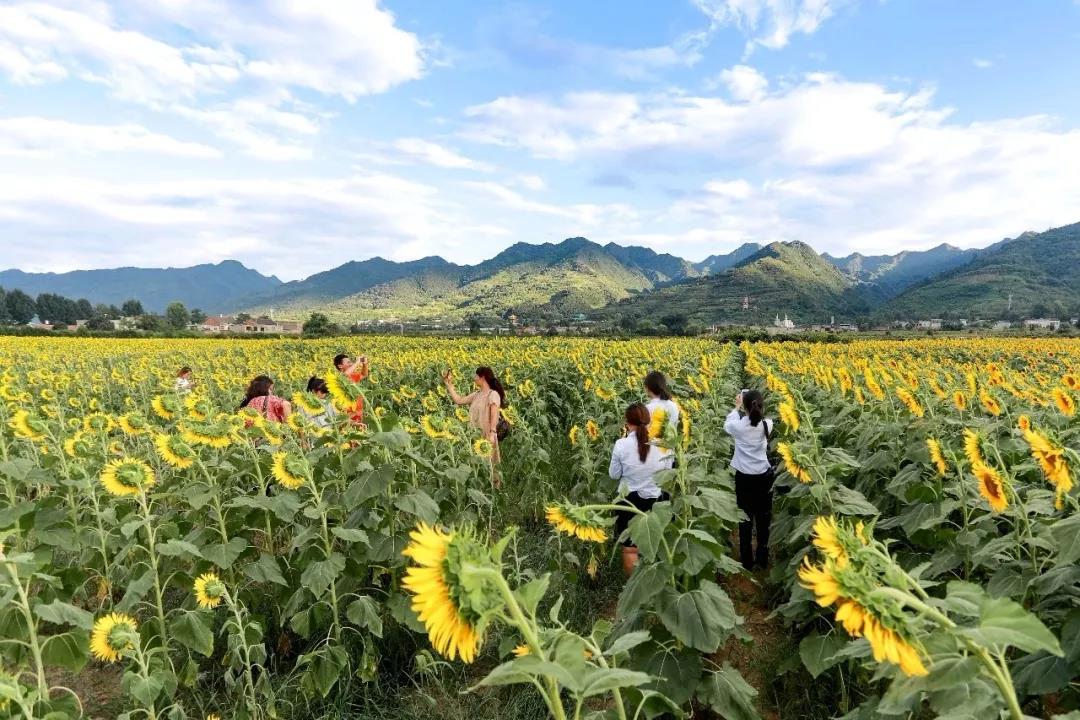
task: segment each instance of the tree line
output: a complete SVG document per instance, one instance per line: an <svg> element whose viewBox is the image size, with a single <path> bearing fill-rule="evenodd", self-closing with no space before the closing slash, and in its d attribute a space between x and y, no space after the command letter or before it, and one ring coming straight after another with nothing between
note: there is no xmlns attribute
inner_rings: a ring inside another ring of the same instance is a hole
<svg viewBox="0 0 1080 720"><path fill-rule="evenodd" d="M129 299L118 306L114 304L93 304L85 298L73 299L54 293L43 293L34 298L20 289L6 290L0 286L0 325L28 325L36 316L41 322L56 326L72 326L84 321L84 327L90 330L115 330L114 321L128 321L133 329L150 331L183 330L191 324L197 324L206 320L206 314L199 309L188 310L184 304L179 302L170 303L164 314L148 313L138 299Z"/></svg>

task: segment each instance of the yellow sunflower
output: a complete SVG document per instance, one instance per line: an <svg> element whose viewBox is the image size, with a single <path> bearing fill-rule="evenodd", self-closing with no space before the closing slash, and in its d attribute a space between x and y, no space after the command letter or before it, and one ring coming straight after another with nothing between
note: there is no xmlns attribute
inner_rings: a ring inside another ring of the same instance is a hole
<svg viewBox="0 0 1080 720"><path fill-rule="evenodd" d="M107 492L115 496L136 495L154 485L156 481L153 471L147 463L139 459L128 457L124 457L108 463L103 469L100 476L100 482Z"/></svg>
<svg viewBox="0 0 1080 720"><path fill-rule="evenodd" d="M600 429L598 424L591 418L587 420L585 427L586 433L590 441L596 441L600 436Z"/></svg>
<svg viewBox="0 0 1080 720"><path fill-rule="evenodd" d="M988 502L991 508L995 513L1004 511L1008 506L1008 499L1006 495L1002 477L996 469L984 462L980 461L972 465L971 471L979 483L979 492Z"/></svg>
<svg viewBox="0 0 1080 720"><path fill-rule="evenodd" d="M1053 389L1052 396L1055 404L1060 412L1067 417L1073 417L1076 412L1076 402L1069 391L1064 388L1058 387Z"/></svg>
<svg viewBox="0 0 1080 720"><path fill-rule="evenodd" d="M1002 406L999 400L986 390L984 388L979 395L980 402L987 413L996 417L1001 415L1002 411Z"/></svg>
<svg viewBox="0 0 1080 720"><path fill-rule="evenodd" d="M813 526L813 544L823 552L825 556L833 560L839 568L846 567L849 561L848 555L840 539L838 525L835 517L818 516Z"/></svg>
<svg viewBox="0 0 1080 720"><path fill-rule="evenodd" d="M977 432L969 428L965 428L963 432L965 454L970 464L973 465L984 462L981 450L981 442L980 437Z"/></svg>
<svg viewBox="0 0 1080 720"><path fill-rule="evenodd" d="M204 609L211 609L217 607L222 602L225 592L225 587L217 574L213 572L206 572L195 579L193 589L196 597L196 601L199 606Z"/></svg>
<svg viewBox="0 0 1080 720"><path fill-rule="evenodd" d="M905 404L911 414L916 417L921 418L925 416L925 411L921 405L910 391L898 385L895 389L895 393L900 400Z"/></svg>
<svg viewBox="0 0 1080 720"><path fill-rule="evenodd" d="M151 408L156 415L162 419L168 421L173 419L177 411L176 402L175 398L160 395L154 397L151 402Z"/></svg>
<svg viewBox="0 0 1080 720"><path fill-rule="evenodd" d="M576 446L577 445L581 429L578 425L573 425L570 429L568 433L568 438L572 446Z"/></svg>
<svg viewBox="0 0 1080 720"><path fill-rule="evenodd" d="M491 458L494 450L494 447L488 439L484 438L477 438L472 445L473 453L478 457L485 459Z"/></svg>
<svg viewBox="0 0 1080 720"><path fill-rule="evenodd" d="M945 476L948 470L948 465L944 457L939 441L932 437L927 437L926 443L930 456L932 462L935 466L940 476Z"/></svg>
<svg viewBox="0 0 1080 720"><path fill-rule="evenodd" d="M137 623L133 617L122 613L111 613L95 620L90 640L90 651L95 658L107 662L115 662L134 648L134 643L138 642Z"/></svg>
<svg viewBox="0 0 1080 720"><path fill-rule="evenodd" d="M807 484L813 481L808 469L807 469L798 464L795 459L792 447L787 443L782 442L777 444L777 450L784 462L786 471L801 482Z"/></svg>
<svg viewBox="0 0 1080 720"><path fill-rule="evenodd" d="M656 408L651 415L648 430L649 438L653 440L661 437L665 429L667 422L667 412L662 408Z"/></svg>
<svg viewBox="0 0 1080 720"><path fill-rule="evenodd" d="M280 451L273 454L272 471L273 477L283 486L294 491L306 482L307 463L306 459L292 455L285 451Z"/></svg>
<svg viewBox="0 0 1080 720"><path fill-rule="evenodd" d="M963 391L957 389L953 394L953 403L957 410L961 412L965 411L967 406L967 398Z"/></svg>
<svg viewBox="0 0 1080 720"><path fill-rule="evenodd" d="M599 514L581 509L553 505L546 508L546 517L549 523L558 531L585 541L599 543L605 542L608 537L605 521Z"/></svg>
<svg viewBox="0 0 1080 720"><path fill-rule="evenodd" d="M787 401L780 403L779 411L781 422L793 432L797 432L800 426L800 420L798 412L795 405L792 402Z"/></svg>
<svg viewBox="0 0 1080 720"><path fill-rule="evenodd" d="M25 409L17 410L8 424L13 430L18 438L36 442L46 438L45 425L44 421L34 417Z"/></svg>

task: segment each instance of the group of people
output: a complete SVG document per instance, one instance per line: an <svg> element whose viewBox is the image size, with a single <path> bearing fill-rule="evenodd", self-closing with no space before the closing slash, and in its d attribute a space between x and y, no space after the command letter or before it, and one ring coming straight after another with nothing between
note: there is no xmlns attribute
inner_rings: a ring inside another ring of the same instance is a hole
<svg viewBox="0 0 1080 720"><path fill-rule="evenodd" d="M616 513L616 537L621 537L637 512L649 512L656 503L670 499L659 483L661 473L676 466L674 452L650 438L649 429L653 414L662 411L671 430L679 426L680 408L673 399L664 373L652 371L643 379L647 401L631 403L624 412L624 436L615 442L609 466L609 477L619 483L620 502L634 508ZM735 448L731 466L734 471L737 503L748 519L739 524L740 561L747 570L767 566L774 470L767 454L772 428L764 413L764 397L759 390L743 390L735 397L735 406L725 420L724 429L734 440ZM469 422L491 445L491 484L501 488L500 457L501 412L506 398L503 386L491 368L483 365L475 370L474 390L465 396L458 392L449 369L441 376L448 394L455 404L469 406ZM292 403L274 393L274 381L267 375L256 376L249 385L239 409L253 409L270 421L285 422L293 410ZM305 388L323 403L324 412L308 416L316 425L327 426L338 416L325 379L313 375ZM370 370L366 355L355 359L340 353L332 359L334 368L356 383L366 379ZM624 571L629 574L638 563L638 551L630 539L624 539L622 553ZM176 391L187 392L194 388L191 367L184 366L177 374ZM363 425L364 407L362 395L348 411L351 422ZM757 545L752 544L756 525Z"/></svg>

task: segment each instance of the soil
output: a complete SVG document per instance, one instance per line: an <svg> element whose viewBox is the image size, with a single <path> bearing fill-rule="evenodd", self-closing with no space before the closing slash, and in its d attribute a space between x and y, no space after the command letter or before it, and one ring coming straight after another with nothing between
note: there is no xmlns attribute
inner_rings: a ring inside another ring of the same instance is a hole
<svg viewBox="0 0 1080 720"><path fill-rule="evenodd" d="M750 643L734 638L730 639L713 658L719 664L727 662L737 669L747 682L759 691L756 701L757 709L763 720L779 720L780 714L769 691L770 681L765 672L770 665L769 659L774 658L785 640L784 629L778 621L769 617L770 613L763 591L761 574L753 576L735 575L727 577L723 584L733 603L736 611L744 620L743 628L752 639Z"/></svg>
<svg viewBox="0 0 1080 720"><path fill-rule="evenodd" d="M47 673L50 686L54 688L54 698L60 695L55 689L62 686L72 690L78 697L82 705L87 720L112 720L125 710L125 699L121 689L121 668L117 665L103 665L91 662L78 674L63 670L53 669Z"/></svg>

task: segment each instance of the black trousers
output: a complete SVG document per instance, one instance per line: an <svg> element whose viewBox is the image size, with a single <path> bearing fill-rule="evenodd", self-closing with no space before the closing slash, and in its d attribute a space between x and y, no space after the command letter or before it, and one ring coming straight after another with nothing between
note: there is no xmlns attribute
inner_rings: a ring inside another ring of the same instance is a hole
<svg viewBox="0 0 1080 720"><path fill-rule="evenodd" d="M746 514L749 519L739 524L740 549L740 560L743 566L750 570L755 562L764 568L768 562L769 533L772 517L772 489L774 475L771 470L761 474L751 475L736 471L735 478L737 506ZM756 556L752 548L752 536L755 524L757 535L757 545Z"/></svg>
<svg viewBox="0 0 1080 720"><path fill-rule="evenodd" d="M655 503L670 500L668 492L662 492L659 498L643 498L635 492L630 492L626 497L620 500L618 504L629 504L643 512L649 512ZM616 511L615 538L619 537L627 528L629 523L638 514L630 510ZM624 547L635 547L629 538L622 542Z"/></svg>

